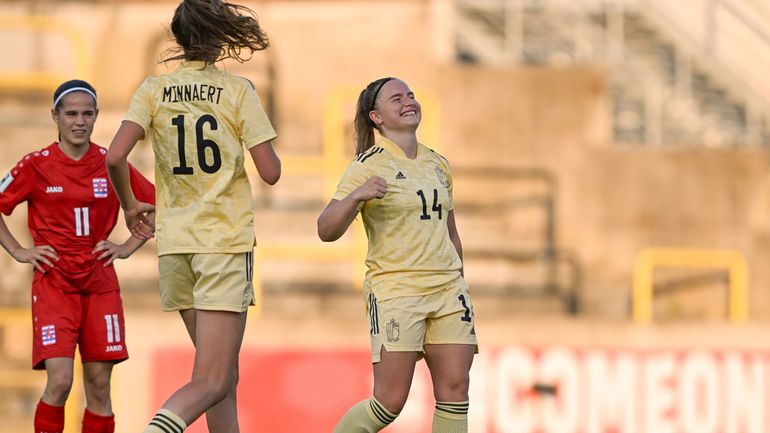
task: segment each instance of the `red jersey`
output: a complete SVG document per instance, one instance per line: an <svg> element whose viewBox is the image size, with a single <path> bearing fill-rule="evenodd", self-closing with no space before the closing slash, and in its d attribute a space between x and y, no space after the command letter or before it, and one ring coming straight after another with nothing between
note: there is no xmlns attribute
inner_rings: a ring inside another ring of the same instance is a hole
<svg viewBox="0 0 770 433"><path fill-rule="evenodd" d="M61 151L55 142L46 148L26 155L0 182L0 212L8 216L19 203L28 201L28 226L35 245L49 245L56 250L59 260L44 274L35 270L34 281L45 279L47 283L66 292L97 293L119 290L113 265L105 268L103 260L97 260L98 255L92 252L98 242L107 239L116 224L120 206L107 174L105 159L107 150L93 143L89 143L89 149L81 159L75 161ZM138 200L155 204L155 187L134 168L130 166L131 187Z"/></svg>

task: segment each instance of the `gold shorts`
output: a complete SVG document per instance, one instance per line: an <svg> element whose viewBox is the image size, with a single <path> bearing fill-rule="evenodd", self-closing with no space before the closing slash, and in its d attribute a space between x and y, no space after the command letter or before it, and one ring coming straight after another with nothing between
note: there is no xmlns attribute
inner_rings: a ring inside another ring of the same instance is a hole
<svg viewBox="0 0 770 433"><path fill-rule="evenodd" d="M372 363L379 363L382 346L388 351L419 352L419 357L424 356L424 344L464 344L476 346L476 354L478 349L472 305L467 285L463 284L454 284L437 292L426 295L393 298L381 301L376 299L375 295L366 288L364 293L368 318L370 323L370 335L372 350Z"/></svg>
<svg viewBox="0 0 770 433"><path fill-rule="evenodd" d="M254 305L255 299L252 282L253 266L253 252L225 254L172 254L159 256L161 310L166 311L174 311L190 309L241 312L245 312L250 305Z"/></svg>

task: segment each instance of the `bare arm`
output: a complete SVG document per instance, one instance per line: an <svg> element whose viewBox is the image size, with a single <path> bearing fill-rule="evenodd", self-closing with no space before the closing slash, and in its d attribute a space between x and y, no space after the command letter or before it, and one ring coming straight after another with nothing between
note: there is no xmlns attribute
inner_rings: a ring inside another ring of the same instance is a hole
<svg viewBox="0 0 770 433"><path fill-rule="evenodd" d="M274 185L279 179L281 174L281 162L274 150L271 141L268 141L253 147L248 150L260 176L263 181L270 185Z"/></svg>
<svg viewBox="0 0 770 433"><path fill-rule="evenodd" d="M346 231L358 213L357 209L359 204L374 198L383 198L387 191L387 182L381 177L377 176L373 176L342 200L332 200L322 212L319 217L317 223L319 238L325 242L330 242L339 239Z"/></svg>
<svg viewBox="0 0 770 433"><path fill-rule="evenodd" d="M123 244L119 245L115 244L108 240L103 240L99 242L93 250L93 255L102 252L98 257L98 260L106 260L103 266L106 267L113 263L117 259L125 259L129 257L140 247L147 241L131 236Z"/></svg>
<svg viewBox="0 0 770 433"><path fill-rule="evenodd" d="M463 253L461 240L459 234L457 230L455 221L454 210L453 210L448 213L447 219L447 223L449 234L450 239L454 246L456 250L461 261L463 261ZM464 268L461 268L461 275L464 275Z"/></svg>
<svg viewBox="0 0 770 433"><path fill-rule="evenodd" d="M132 234L138 238L145 239L153 238L154 222L146 215L154 210L154 206L137 200L131 188L129 170L127 158L140 138L145 134L143 128L134 122L124 121L113 139L106 157L107 170L124 212L127 225Z"/></svg>
<svg viewBox="0 0 770 433"><path fill-rule="evenodd" d="M49 245L34 246L31 248L23 248L10 231L2 216L0 214L0 243L7 252L19 263L30 263L40 272L45 273L47 269L42 266L44 264L50 268L54 266L53 262L59 260L56 251Z"/></svg>

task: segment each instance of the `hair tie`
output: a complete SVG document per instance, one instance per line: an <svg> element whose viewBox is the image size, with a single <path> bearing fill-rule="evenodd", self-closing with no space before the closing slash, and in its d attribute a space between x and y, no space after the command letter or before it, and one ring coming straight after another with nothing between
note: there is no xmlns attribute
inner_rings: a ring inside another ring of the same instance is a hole
<svg viewBox="0 0 770 433"><path fill-rule="evenodd" d="M96 94L89 89L84 87L73 87L62 92L54 101L53 107L55 110L58 104L64 96L72 92L77 91L82 91L87 93L93 97L94 101L98 101L97 100Z"/></svg>
<svg viewBox="0 0 770 433"><path fill-rule="evenodd" d="M384 84L390 81L396 79L393 77L388 77L385 79L376 87L369 111L373 111L375 107L376 100L379 93Z"/></svg>

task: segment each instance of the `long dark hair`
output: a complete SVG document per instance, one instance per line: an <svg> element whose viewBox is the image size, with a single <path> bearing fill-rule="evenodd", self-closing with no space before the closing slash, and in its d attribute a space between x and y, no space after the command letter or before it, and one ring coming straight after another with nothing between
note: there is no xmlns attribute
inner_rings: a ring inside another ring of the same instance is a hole
<svg viewBox="0 0 770 433"><path fill-rule="evenodd" d="M74 79L61 83L54 92L53 97L53 109L58 112L60 106L64 95L66 95L74 91L78 91L90 94L94 100L95 108L97 104L96 91L94 87L86 81L77 79Z"/></svg>
<svg viewBox="0 0 770 433"><path fill-rule="evenodd" d="M374 132L375 128L379 130L379 127L371 121L369 114L375 107L378 95L385 83L396 78L391 77L381 78L370 83L362 90L357 100L356 113L354 121L354 132L356 147L356 154L362 153L372 147L375 141Z"/></svg>
<svg viewBox="0 0 770 433"><path fill-rule="evenodd" d="M178 60L201 60L211 64L229 57L241 62L249 60L254 52L267 48L270 44L267 35L261 28L254 11L247 7L218 0L184 0L176 9L171 24L171 31L178 46L167 51L163 62ZM249 50L248 56L241 53L243 49Z"/></svg>

